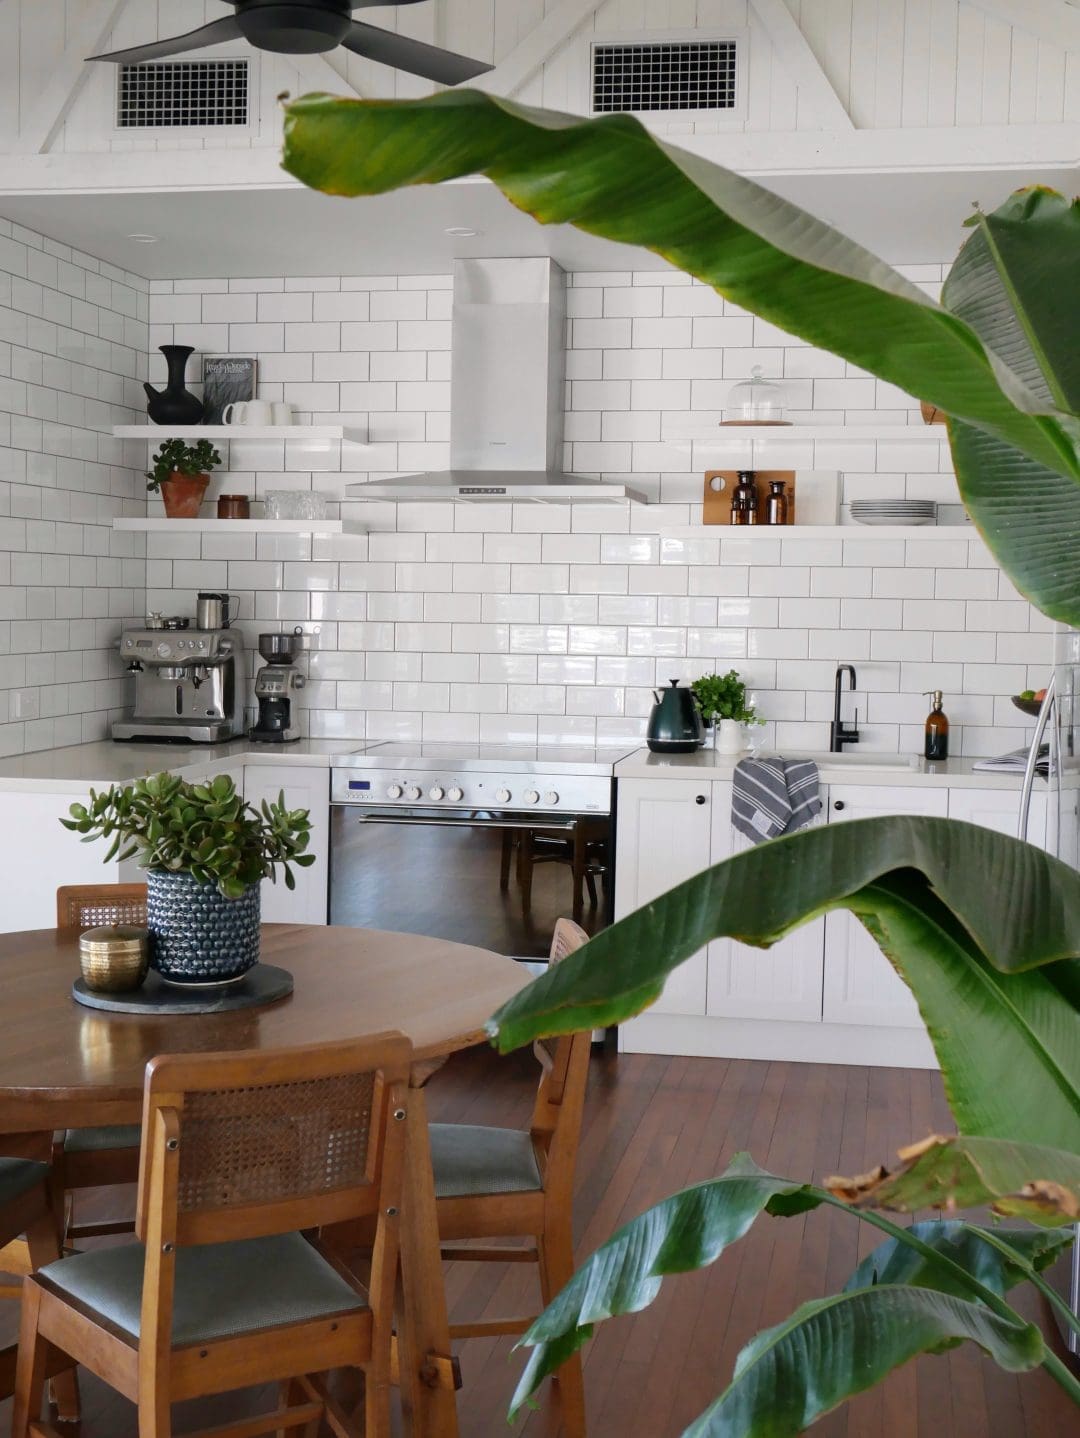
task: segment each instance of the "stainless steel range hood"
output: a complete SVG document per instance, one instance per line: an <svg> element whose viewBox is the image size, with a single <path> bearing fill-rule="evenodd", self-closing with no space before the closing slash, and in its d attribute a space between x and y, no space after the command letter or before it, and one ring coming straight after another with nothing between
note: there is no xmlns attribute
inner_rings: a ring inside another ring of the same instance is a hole
<svg viewBox="0 0 1080 1438"><path fill-rule="evenodd" d="M523 259L464 259L455 262L452 329L450 469L347 486L346 494L353 499L407 501L645 502L647 496L631 488L562 471L566 327L565 274L550 258Z"/></svg>

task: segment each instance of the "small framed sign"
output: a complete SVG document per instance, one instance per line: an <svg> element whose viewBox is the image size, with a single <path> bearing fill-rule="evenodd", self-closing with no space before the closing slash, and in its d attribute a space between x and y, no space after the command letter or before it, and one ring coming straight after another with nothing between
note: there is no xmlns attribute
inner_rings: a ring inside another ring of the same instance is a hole
<svg viewBox="0 0 1080 1438"><path fill-rule="evenodd" d="M203 372L204 390L204 409L203 424L221 425L224 408L232 402L255 399L256 394L257 372L257 361L254 357L216 356L207 355L204 360Z"/></svg>

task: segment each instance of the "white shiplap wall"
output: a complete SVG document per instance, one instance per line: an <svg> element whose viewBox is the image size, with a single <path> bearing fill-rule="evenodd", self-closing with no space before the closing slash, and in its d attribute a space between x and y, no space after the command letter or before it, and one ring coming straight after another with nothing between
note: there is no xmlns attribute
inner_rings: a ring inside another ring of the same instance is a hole
<svg viewBox="0 0 1080 1438"><path fill-rule="evenodd" d="M734 665L751 681L776 744L820 747L826 742L835 663L857 665L865 747L912 751L920 745L925 689L943 688L962 752L986 753L1021 744L1026 732L1006 696L1042 682L1051 647L1046 624L1017 595L970 530L937 530L909 540L880 539L864 528L826 541L802 534L753 540L714 530L692 540L663 534L700 516L702 455L663 438L672 431L713 423L727 389L756 363L788 380L796 415L856 425L922 423L911 399L737 310L683 275L622 272L571 276L567 455L576 470L632 480L662 501L649 507L349 504L346 510L374 528L367 537L150 536L148 582L151 607L188 610L197 587L226 588L241 595L240 620L253 639L262 628L300 623L321 630L304 699L311 734L349 737L601 742L639 739L654 684ZM354 277L155 282L151 299L151 344L180 341L259 356L263 396L289 399L305 418L343 414L369 428L375 445L312 473L303 454L241 441L233 444L233 470L210 492L314 486L338 502L345 484L380 474L443 466L447 463L450 277ZM936 444L868 441L845 452L820 443L796 463L821 469L847 465L846 494L905 493L955 502L955 482ZM933 290L941 269L926 266L908 274Z"/></svg>
<svg viewBox="0 0 1080 1438"><path fill-rule="evenodd" d="M147 338L147 281L0 219L0 756L103 738L125 699L116 642L122 620L143 613L145 578L142 536L113 532L112 517L145 507L145 481L110 434L113 424L132 422L146 404L139 381L145 374Z"/></svg>
<svg viewBox="0 0 1080 1438"><path fill-rule="evenodd" d="M857 127L870 129L989 124L1059 123L1080 120L1080 55L986 14L968 0L785 0ZM743 34L747 39L747 110L740 120L665 121L660 128L671 134L745 129L762 132L820 128L815 113L800 103L792 71L776 58L767 30L749 0L605 0L520 91L522 100L582 114L587 110L588 45L595 36L660 34L674 29ZM115 78L109 66L88 67L70 115L53 145L57 151L275 147L281 138L278 93L340 88L336 75L368 97L413 96L431 88L423 82L338 50L325 64L314 57L299 68L280 57L256 53L238 43L215 52L253 55L259 116L249 131L119 134L113 129ZM0 13L0 133L16 135L21 118L31 115L87 0L5 0ZM366 20L496 62L508 58L557 0L439 0L432 4L371 9ZM219 0L175 0L158 5L138 1L124 10L109 42L114 49L182 32L223 14Z"/></svg>

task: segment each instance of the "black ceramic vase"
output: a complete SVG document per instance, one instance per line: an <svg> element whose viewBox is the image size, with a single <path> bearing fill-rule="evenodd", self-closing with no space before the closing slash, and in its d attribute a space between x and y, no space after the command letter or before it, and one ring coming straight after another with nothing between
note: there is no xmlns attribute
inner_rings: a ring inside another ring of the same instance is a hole
<svg viewBox="0 0 1080 1438"><path fill-rule="evenodd" d="M168 379L166 387L162 390L157 389L147 382L143 385L148 398L148 416L154 423L162 425L184 425L197 424L202 420L204 412L203 402L187 390L185 383L186 364L193 351L192 347L180 345L161 345L160 350L165 357L168 369Z"/></svg>
<svg viewBox="0 0 1080 1438"><path fill-rule="evenodd" d="M202 885L188 872L147 871L147 925L152 937L151 966L168 982L175 985L208 985L228 983L239 979L258 962L260 933L260 883L251 884L237 900L224 899L213 884Z"/></svg>

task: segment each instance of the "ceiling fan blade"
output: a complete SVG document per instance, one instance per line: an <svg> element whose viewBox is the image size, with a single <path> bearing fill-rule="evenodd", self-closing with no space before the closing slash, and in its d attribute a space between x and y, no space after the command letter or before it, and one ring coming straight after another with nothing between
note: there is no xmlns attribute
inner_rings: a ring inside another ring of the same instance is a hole
<svg viewBox="0 0 1080 1438"><path fill-rule="evenodd" d="M355 21L341 44L352 52L378 62L444 85L453 86L491 71L491 65L425 43L406 36Z"/></svg>
<svg viewBox="0 0 1080 1438"><path fill-rule="evenodd" d="M227 16L184 34L144 45L86 57L92 61L105 61L121 64L139 64L164 58L228 41L239 37L241 32L236 16Z"/></svg>

